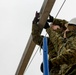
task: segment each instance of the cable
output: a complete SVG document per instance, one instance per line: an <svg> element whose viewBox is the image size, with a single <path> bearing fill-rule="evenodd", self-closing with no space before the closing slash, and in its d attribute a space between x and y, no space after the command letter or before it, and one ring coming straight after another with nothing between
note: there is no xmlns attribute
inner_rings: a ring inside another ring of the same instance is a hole
<svg viewBox="0 0 76 75"><path fill-rule="evenodd" d="M61 10L66 1L67 0L64 0L64 1L61 6L58 12L55 17L56 18Z"/></svg>

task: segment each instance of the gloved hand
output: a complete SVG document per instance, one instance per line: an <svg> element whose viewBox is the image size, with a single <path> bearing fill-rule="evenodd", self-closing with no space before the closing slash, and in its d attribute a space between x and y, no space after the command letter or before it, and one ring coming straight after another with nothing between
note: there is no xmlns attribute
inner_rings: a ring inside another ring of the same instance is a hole
<svg viewBox="0 0 76 75"><path fill-rule="evenodd" d="M40 17L40 13L39 13L36 11L35 17L38 18Z"/></svg>
<svg viewBox="0 0 76 75"><path fill-rule="evenodd" d="M38 20L39 22L39 17L40 17L39 13L36 11L35 17L33 21L33 24L37 24Z"/></svg>
<svg viewBox="0 0 76 75"><path fill-rule="evenodd" d="M46 29L50 27L48 23L49 22L46 22L43 28Z"/></svg>
<svg viewBox="0 0 76 75"><path fill-rule="evenodd" d="M49 20L48 18L44 26L44 29L46 29L50 27L48 22L53 22L54 19L53 16L49 15Z"/></svg>
<svg viewBox="0 0 76 75"><path fill-rule="evenodd" d="M46 21L50 22L53 22L54 18L53 16L49 15L49 19Z"/></svg>
<svg viewBox="0 0 76 75"><path fill-rule="evenodd" d="M53 66L50 60L49 62L48 60L49 64L49 73L50 71ZM41 63L40 69L43 74L43 63Z"/></svg>

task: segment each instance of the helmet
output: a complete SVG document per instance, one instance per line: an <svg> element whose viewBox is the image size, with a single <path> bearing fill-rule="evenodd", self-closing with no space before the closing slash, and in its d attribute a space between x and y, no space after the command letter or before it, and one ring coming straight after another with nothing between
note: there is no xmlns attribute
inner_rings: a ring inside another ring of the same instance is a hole
<svg viewBox="0 0 76 75"><path fill-rule="evenodd" d="M74 18L70 20L68 24L71 25L69 24L73 25L76 25L76 18Z"/></svg>

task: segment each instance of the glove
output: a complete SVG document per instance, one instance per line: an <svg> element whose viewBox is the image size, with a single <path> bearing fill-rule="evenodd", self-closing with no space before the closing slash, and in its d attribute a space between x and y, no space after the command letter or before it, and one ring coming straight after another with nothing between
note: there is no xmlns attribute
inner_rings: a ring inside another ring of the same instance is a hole
<svg viewBox="0 0 76 75"><path fill-rule="evenodd" d="M38 12L36 11L35 17L33 21L33 24L37 24L38 21L39 23L39 18L40 16Z"/></svg>
<svg viewBox="0 0 76 75"><path fill-rule="evenodd" d="M44 26L44 29L46 29L50 27L48 22L53 22L54 18L50 15L49 14L49 19L47 19L47 21Z"/></svg>
<svg viewBox="0 0 76 75"><path fill-rule="evenodd" d="M46 22L43 28L46 29L50 27L48 23L49 22Z"/></svg>
<svg viewBox="0 0 76 75"><path fill-rule="evenodd" d="M48 60L49 64L49 73L50 71L53 66L50 60L49 62ZM41 63L40 69L43 74L43 63Z"/></svg>
<svg viewBox="0 0 76 75"><path fill-rule="evenodd" d="M46 21L50 22L53 22L54 18L53 16L49 15L49 19Z"/></svg>
<svg viewBox="0 0 76 75"><path fill-rule="evenodd" d="M38 18L40 17L40 13L39 13L36 11L35 17Z"/></svg>

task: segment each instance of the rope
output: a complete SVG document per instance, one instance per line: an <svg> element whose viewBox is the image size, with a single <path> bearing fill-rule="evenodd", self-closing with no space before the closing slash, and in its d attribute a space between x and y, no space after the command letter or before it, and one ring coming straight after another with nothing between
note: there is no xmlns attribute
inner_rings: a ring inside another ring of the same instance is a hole
<svg viewBox="0 0 76 75"><path fill-rule="evenodd" d="M38 51L40 47L38 47L37 51L35 53L27 66L26 70L24 71L26 72L32 62ZM61 6L58 12L55 17L56 18L60 12L62 8L66 1L67 0L64 0L64 1ZM46 32L45 37L47 34ZM41 41L41 43L42 43L42 42Z"/></svg>

